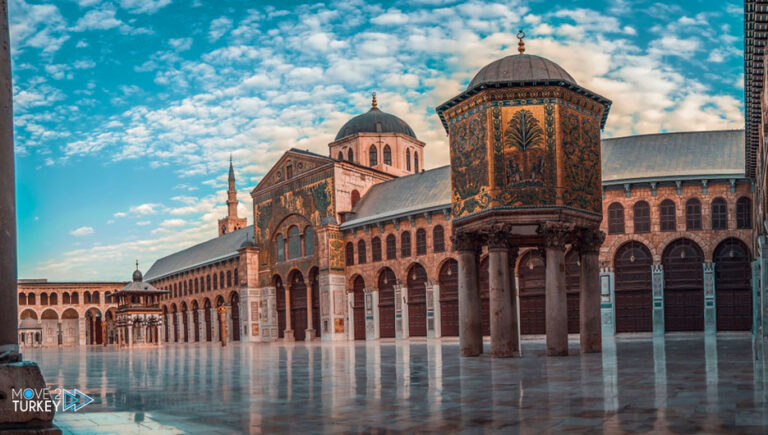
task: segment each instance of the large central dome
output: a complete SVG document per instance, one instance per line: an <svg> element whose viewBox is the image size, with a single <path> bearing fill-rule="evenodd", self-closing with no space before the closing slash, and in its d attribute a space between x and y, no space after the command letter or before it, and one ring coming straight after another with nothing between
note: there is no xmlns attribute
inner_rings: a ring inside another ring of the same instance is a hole
<svg viewBox="0 0 768 435"><path fill-rule="evenodd" d="M409 125L397 116L381 111L376 105L375 96L373 102L371 109L366 113L356 116L348 121L339 131L335 139L338 140L351 135L359 133L400 133L416 139L415 134Z"/></svg>
<svg viewBox="0 0 768 435"><path fill-rule="evenodd" d="M488 64L477 73L468 86L467 91L481 85L487 85L491 86L508 83L543 82L566 82L572 84L577 84L574 78L560 66L550 60L536 55L520 54L505 57Z"/></svg>

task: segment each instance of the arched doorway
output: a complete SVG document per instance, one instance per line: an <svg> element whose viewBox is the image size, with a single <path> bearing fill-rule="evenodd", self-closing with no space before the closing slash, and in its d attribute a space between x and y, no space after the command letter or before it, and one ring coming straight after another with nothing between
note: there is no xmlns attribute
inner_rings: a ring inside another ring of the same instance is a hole
<svg viewBox="0 0 768 435"><path fill-rule="evenodd" d="M285 292L281 278L278 274L273 277L273 286L275 287L276 297L276 305L278 329L278 338L284 338L284 332L286 327L285 316L286 303Z"/></svg>
<svg viewBox="0 0 768 435"><path fill-rule="evenodd" d="M663 252L662 259L664 274L664 295L665 331L702 331L704 326L703 264L704 257L703 252L696 243L688 239L682 238L671 242Z"/></svg>
<svg viewBox="0 0 768 435"><path fill-rule="evenodd" d="M425 269L419 264L413 264L407 275L408 301L409 329L409 336L426 336L427 332L426 323L426 288L427 274Z"/></svg>
<svg viewBox="0 0 768 435"><path fill-rule="evenodd" d="M177 308L176 304L172 304L171 309L171 319L173 323L173 335L174 339L173 341L177 343L179 342L179 329L177 312Z"/></svg>
<svg viewBox="0 0 768 435"><path fill-rule="evenodd" d="M518 268L518 274L520 305L520 328L521 334L546 334L545 289L545 264L543 259L537 250L529 250L521 259Z"/></svg>
<svg viewBox="0 0 768 435"><path fill-rule="evenodd" d="M231 293L230 299L231 319L232 337L232 341L240 341L240 321L239 316L240 312L239 299L239 295L236 291Z"/></svg>
<svg viewBox="0 0 768 435"><path fill-rule="evenodd" d="M294 332L294 336L295 340L301 341L305 340L305 332L307 328L307 288L303 276L300 271L296 270L289 274L290 286L290 293L291 325Z"/></svg>
<svg viewBox="0 0 768 435"><path fill-rule="evenodd" d="M580 262L578 253L572 248L565 257L566 271L567 314L568 318L568 333L573 334L579 333L580 322L579 309L580 287Z"/></svg>
<svg viewBox="0 0 768 435"><path fill-rule="evenodd" d="M489 263L487 255L479 264L478 275L478 282L481 304L482 315L481 322L482 336L490 336L490 304L489 281Z"/></svg>
<svg viewBox="0 0 768 435"><path fill-rule="evenodd" d="M204 317L206 336L206 341L210 342L212 341L213 319L213 312L211 301L207 298L205 298L204 303Z"/></svg>
<svg viewBox="0 0 768 435"><path fill-rule="evenodd" d="M614 258L615 290L615 318L616 332L643 332L652 331L653 327L652 314L652 277L651 269L653 262L650 250L644 244L634 241L630 241L621 246L617 251Z"/></svg>
<svg viewBox="0 0 768 435"><path fill-rule="evenodd" d="M751 272L751 254L747 246L740 240L733 238L729 238L720 243L714 251L713 259L715 263L715 284L717 329L725 331L750 330L752 325L752 295Z"/></svg>
<svg viewBox="0 0 768 435"><path fill-rule="evenodd" d="M62 345L77 345L79 340L79 316L76 310L72 308L67 308L62 314L61 328L62 330Z"/></svg>
<svg viewBox="0 0 768 435"><path fill-rule="evenodd" d="M197 300L193 300L192 305L192 316L193 320L194 338L194 342L200 342L200 329L199 306Z"/></svg>
<svg viewBox="0 0 768 435"><path fill-rule="evenodd" d="M381 338L395 338L395 313L394 286L396 283L396 277L393 271L389 268L384 268L379 275L378 281L379 301L379 326Z"/></svg>
<svg viewBox="0 0 768 435"><path fill-rule="evenodd" d="M181 321L182 326L184 342L189 342L189 335L188 320L187 316L188 312L186 302L181 302L181 311L182 323Z"/></svg>
<svg viewBox="0 0 768 435"><path fill-rule="evenodd" d="M363 279L359 274L353 282L353 306L354 328L354 340L365 340L366 336L365 331L365 308L364 301L365 297L364 292L365 284Z"/></svg>
<svg viewBox="0 0 768 435"><path fill-rule="evenodd" d="M313 267L310 271L309 275L310 279L312 304L312 327L315 331L316 337L321 337L321 323L320 306L319 283L319 271L317 267Z"/></svg>
<svg viewBox="0 0 768 435"><path fill-rule="evenodd" d="M223 306L225 303L224 298L220 295L215 298L215 305L216 307L213 312L214 317L214 321L217 322L218 332L216 337L214 337L217 342L228 340L228 333L226 337L224 332L224 327L226 324L221 321L218 308Z"/></svg>
<svg viewBox="0 0 768 435"><path fill-rule="evenodd" d="M85 315L86 317L86 344L97 345L102 344L103 337L102 324L102 313L97 308L93 307L88 310Z"/></svg>
<svg viewBox="0 0 768 435"><path fill-rule="evenodd" d="M441 323L441 336L458 336L459 332L458 313L458 264L456 260L448 259L442 266L438 275L440 298L439 296L441 315L440 321Z"/></svg>
<svg viewBox="0 0 768 435"><path fill-rule="evenodd" d="M58 324L59 318L57 312L52 309L46 309L41 316L42 341L42 345L55 345L59 344L59 337Z"/></svg>
<svg viewBox="0 0 768 435"><path fill-rule="evenodd" d="M164 326L163 324L165 334L166 342L170 342L169 327L169 320L168 307L164 304L162 308L163 312L163 320Z"/></svg>

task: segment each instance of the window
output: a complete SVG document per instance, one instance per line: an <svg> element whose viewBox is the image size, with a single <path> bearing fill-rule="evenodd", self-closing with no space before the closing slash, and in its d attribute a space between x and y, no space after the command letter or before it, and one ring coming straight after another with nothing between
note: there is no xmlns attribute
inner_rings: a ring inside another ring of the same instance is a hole
<svg viewBox="0 0 768 435"><path fill-rule="evenodd" d="M291 179L293 175L293 166L291 165L287 165L286 168L286 177L287 179Z"/></svg>
<svg viewBox="0 0 768 435"><path fill-rule="evenodd" d="M634 233L645 233L650 232L650 207L646 201L639 201L634 204L633 210L634 212Z"/></svg>
<svg viewBox="0 0 768 435"><path fill-rule="evenodd" d="M281 262L285 261L285 249L284 242L282 234L278 234L276 238L276 250L277 262ZM223 279L222 281L222 286L223 284Z"/></svg>
<svg viewBox="0 0 768 435"><path fill-rule="evenodd" d="M239 277L238 270L236 267L233 274L235 276L233 277L234 283L235 286L239 285Z"/></svg>
<svg viewBox="0 0 768 435"><path fill-rule="evenodd" d="M211 291L212 289L211 280L211 276L209 273L206 277L206 291Z"/></svg>
<svg viewBox="0 0 768 435"><path fill-rule="evenodd" d="M198 278L195 278L194 281L194 293L199 293L200 285L199 287L199 282Z"/></svg>
<svg viewBox="0 0 768 435"><path fill-rule="evenodd" d="M19 293L19 296L18 305L26 305L26 295L23 293ZM64 302L65 304L68 302ZM65 294L66 296L66 293Z"/></svg>
<svg viewBox="0 0 768 435"><path fill-rule="evenodd" d="M742 197L737 200L736 206L737 228L740 229L747 229L752 228L751 204L751 200L746 197Z"/></svg>
<svg viewBox="0 0 768 435"><path fill-rule="evenodd" d="M178 295L178 288L177 283L174 283L173 286L172 295L173 297L177 297ZM215 282L215 279L214 280Z"/></svg>
<svg viewBox="0 0 768 435"><path fill-rule="evenodd" d="M307 227L304 234L305 254L306 256L310 256L314 255L314 235L312 227Z"/></svg>
<svg viewBox="0 0 768 435"><path fill-rule="evenodd" d="M624 209L622 205L618 203L612 203L608 209L608 224L609 234L624 234Z"/></svg>
<svg viewBox="0 0 768 435"><path fill-rule="evenodd" d="M366 245L364 240L360 240L358 243L358 264L365 264L367 255L366 250Z"/></svg>
<svg viewBox="0 0 768 435"><path fill-rule="evenodd" d="M672 200L666 199L660 205L660 231L675 231L676 228L675 204Z"/></svg>
<svg viewBox="0 0 768 435"><path fill-rule="evenodd" d="M36 303L36 297L34 293L29 293L27 297L27 301L29 305L35 305ZM74 298L73 303L77 303L77 298ZM78 294L76 293L72 294L75 296Z"/></svg>
<svg viewBox="0 0 768 435"><path fill-rule="evenodd" d="M91 296L90 292L85 292L84 297L84 303L88 304L92 303ZM41 296L41 305L47 305L48 301L47 295L44 292ZM43 297L45 297L45 303L43 303Z"/></svg>
<svg viewBox="0 0 768 435"><path fill-rule="evenodd" d="M298 227L294 225L289 228L288 233L288 259L295 259L301 257L301 246L300 235Z"/></svg>
<svg viewBox="0 0 768 435"><path fill-rule="evenodd" d="M224 273L225 272L221 271L219 277L219 284L220 288L224 288L225 284L225 278Z"/></svg>
<svg viewBox="0 0 768 435"><path fill-rule="evenodd" d="M343 152L341 151L339 151L337 160L344 160Z"/></svg>
<svg viewBox="0 0 768 435"><path fill-rule="evenodd" d="M232 286L232 273L231 271L227 271L226 274L227 284L227 288L233 287Z"/></svg>
<svg viewBox="0 0 768 435"><path fill-rule="evenodd" d="M391 153L391 149L389 145L385 145L383 151L383 163L386 165L392 165Z"/></svg>
<svg viewBox="0 0 768 435"><path fill-rule="evenodd" d="M100 295L98 291L94 292L92 297L93 303L99 304L100 302ZM55 294L52 294L52 305L56 303L54 303L55 299Z"/></svg>
<svg viewBox="0 0 768 435"><path fill-rule="evenodd" d="M350 162L354 162L354 154L352 149L349 149L348 152L347 156L348 156L347 160Z"/></svg>
<svg viewBox="0 0 768 435"><path fill-rule="evenodd" d="M695 198L691 198L686 203L686 229L690 231L691 230L700 230L702 226L701 223L701 204L699 200Z"/></svg>
<svg viewBox="0 0 768 435"><path fill-rule="evenodd" d="M369 150L369 163L371 167L379 165L378 164L378 154L375 145L372 145Z"/></svg>
<svg viewBox="0 0 768 435"><path fill-rule="evenodd" d="M716 230L719 229L727 229L727 205L726 201L722 198L715 198L712 202L711 206L712 224L712 229Z"/></svg>
<svg viewBox="0 0 768 435"><path fill-rule="evenodd" d="M62 296L62 304L67 305L68 305L72 302L71 301L69 293L65 292ZM110 301L107 299L104 300L108 303ZM20 296L23 296L23 294L20 294ZM109 292L106 293L109 294Z"/></svg>
<svg viewBox="0 0 768 435"><path fill-rule="evenodd" d="M409 171L411 170L411 158L410 151L408 148L406 151L406 170Z"/></svg>
<svg viewBox="0 0 768 435"><path fill-rule="evenodd" d="M442 226L439 225L433 228L433 252L437 253L446 251L445 250L444 230Z"/></svg>
<svg viewBox="0 0 768 435"><path fill-rule="evenodd" d="M58 305L58 298L56 293L51 293L50 296L49 304L52 305ZM95 299L94 303L98 303L98 298ZM98 293L95 294L98 295Z"/></svg>
<svg viewBox="0 0 768 435"><path fill-rule="evenodd" d="M387 260L392 260L396 259L396 238L393 234L389 234L386 239L386 256Z"/></svg>
<svg viewBox="0 0 768 435"><path fill-rule="evenodd" d="M414 172L418 173L419 171L419 160L418 153L416 152L414 152Z"/></svg>
<svg viewBox="0 0 768 435"><path fill-rule="evenodd" d="M406 231L401 234L401 257L405 258L411 256L411 242L410 233Z"/></svg>
<svg viewBox="0 0 768 435"><path fill-rule="evenodd" d="M381 256L381 239L378 237L374 237L372 241L372 261L374 262L381 261L382 257Z"/></svg>
<svg viewBox="0 0 768 435"><path fill-rule="evenodd" d="M345 249L346 265L349 266L354 265L354 247L352 242L348 242Z"/></svg>
<svg viewBox="0 0 768 435"><path fill-rule="evenodd" d="M426 232L423 228L419 228L416 233L416 255L426 255Z"/></svg>
<svg viewBox="0 0 768 435"><path fill-rule="evenodd" d="M218 288L218 283L217 274L215 273L214 272L212 282L213 280L212 286L213 284L213 290L217 290Z"/></svg>

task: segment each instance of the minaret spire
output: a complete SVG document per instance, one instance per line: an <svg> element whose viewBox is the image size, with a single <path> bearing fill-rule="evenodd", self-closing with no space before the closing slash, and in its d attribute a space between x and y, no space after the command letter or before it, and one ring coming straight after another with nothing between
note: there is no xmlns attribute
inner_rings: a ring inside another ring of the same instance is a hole
<svg viewBox="0 0 768 435"><path fill-rule="evenodd" d="M236 185L235 173L233 165L232 154L230 154L228 177L227 202L226 202L228 211L226 217L219 220L219 236L245 227L247 222L245 218L239 218L237 213L238 203Z"/></svg>

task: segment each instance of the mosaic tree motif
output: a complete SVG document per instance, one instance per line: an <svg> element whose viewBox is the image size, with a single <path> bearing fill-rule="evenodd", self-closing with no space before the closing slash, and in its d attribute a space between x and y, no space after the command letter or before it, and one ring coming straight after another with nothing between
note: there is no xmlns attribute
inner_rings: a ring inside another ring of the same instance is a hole
<svg viewBox="0 0 768 435"><path fill-rule="evenodd" d="M515 113L508 123L507 129L505 130L504 145L506 185L510 187L537 186L543 186L547 163L545 141L545 132L539 122L530 111L524 109Z"/></svg>

